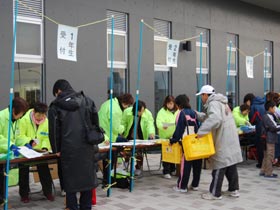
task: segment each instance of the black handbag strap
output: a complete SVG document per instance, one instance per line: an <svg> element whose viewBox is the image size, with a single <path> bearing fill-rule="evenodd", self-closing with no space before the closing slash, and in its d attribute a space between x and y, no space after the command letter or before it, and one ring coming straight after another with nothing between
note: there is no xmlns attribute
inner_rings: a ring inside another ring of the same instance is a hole
<svg viewBox="0 0 280 210"><path fill-rule="evenodd" d="M81 102L81 106L84 102L85 103L85 107L83 109L82 106L79 108L80 115L83 123L86 129L89 130L89 128L87 120L85 118L86 114L86 110L88 107L88 103L86 97L83 93L82 91L81 93L82 97L83 97ZM82 112L82 108L84 111L85 112Z"/></svg>

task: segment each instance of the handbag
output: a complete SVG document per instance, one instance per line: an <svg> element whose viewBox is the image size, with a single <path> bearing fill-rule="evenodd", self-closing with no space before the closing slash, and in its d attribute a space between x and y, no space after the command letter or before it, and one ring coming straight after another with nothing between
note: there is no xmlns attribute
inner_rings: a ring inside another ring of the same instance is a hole
<svg viewBox="0 0 280 210"><path fill-rule="evenodd" d="M105 138L105 131L97 124L93 125L90 118L91 114L90 107L89 107L87 98L83 95L84 97L85 103L85 107L84 112L81 111L81 107L80 110L82 121L84 123L85 133L85 138L89 144L94 145L95 145L99 144L103 142Z"/></svg>
<svg viewBox="0 0 280 210"><path fill-rule="evenodd" d="M100 127L96 125L93 125L91 129L87 126L86 127L86 131L85 129L86 135L85 133L86 137L88 143L94 145L102 143L104 140L104 135L105 131Z"/></svg>
<svg viewBox="0 0 280 210"><path fill-rule="evenodd" d="M163 162L167 162L171 163L180 164L182 156L182 148L180 144L178 142L174 144L170 145L169 141L162 141L161 146L162 144L162 160Z"/></svg>
<svg viewBox="0 0 280 210"><path fill-rule="evenodd" d="M182 142L185 156L185 159L189 161L191 160L195 160L200 159L207 158L215 154L215 149L212 136L212 133L209 133L200 138L197 138L197 134L193 134L187 135L184 137Z"/></svg>

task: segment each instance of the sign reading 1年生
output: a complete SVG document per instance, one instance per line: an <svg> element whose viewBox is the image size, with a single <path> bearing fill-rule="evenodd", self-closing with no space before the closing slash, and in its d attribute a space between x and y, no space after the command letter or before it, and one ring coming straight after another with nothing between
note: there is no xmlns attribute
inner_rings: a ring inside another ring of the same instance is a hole
<svg viewBox="0 0 280 210"><path fill-rule="evenodd" d="M178 57L179 47L180 41L176 40L169 39L167 43L167 47L166 60L166 65L172 67L177 67L177 63Z"/></svg>
<svg viewBox="0 0 280 210"><path fill-rule="evenodd" d="M78 28L64 25L58 25L57 44L57 55L58 59L68 60L71 61L77 61L77 44Z"/></svg>

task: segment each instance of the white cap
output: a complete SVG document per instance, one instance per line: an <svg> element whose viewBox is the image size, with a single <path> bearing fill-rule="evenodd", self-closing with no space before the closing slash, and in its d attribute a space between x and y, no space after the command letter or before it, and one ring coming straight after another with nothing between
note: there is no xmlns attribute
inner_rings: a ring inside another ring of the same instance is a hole
<svg viewBox="0 0 280 210"><path fill-rule="evenodd" d="M209 85L205 85L201 87L200 92L197 93L196 96L200 95L204 93L207 94L211 94L215 93L215 89L211 86Z"/></svg>

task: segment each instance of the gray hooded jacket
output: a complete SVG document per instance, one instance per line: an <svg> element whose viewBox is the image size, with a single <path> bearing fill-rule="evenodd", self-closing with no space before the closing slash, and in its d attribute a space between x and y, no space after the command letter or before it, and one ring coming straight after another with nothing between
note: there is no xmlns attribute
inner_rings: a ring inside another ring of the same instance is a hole
<svg viewBox="0 0 280 210"><path fill-rule="evenodd" d="M228 105L228 101L226 97L221 94L213 94L209 96L209 97L204 106L206 113L198 113L198 119L202 121L202 124L199 129L198 132L199 135L203 135L212 132L216 153L209 158L210 164L211 169L219 169L223 168L242 162L242 158L241 151L237 129L230 109Z"/></svg>

